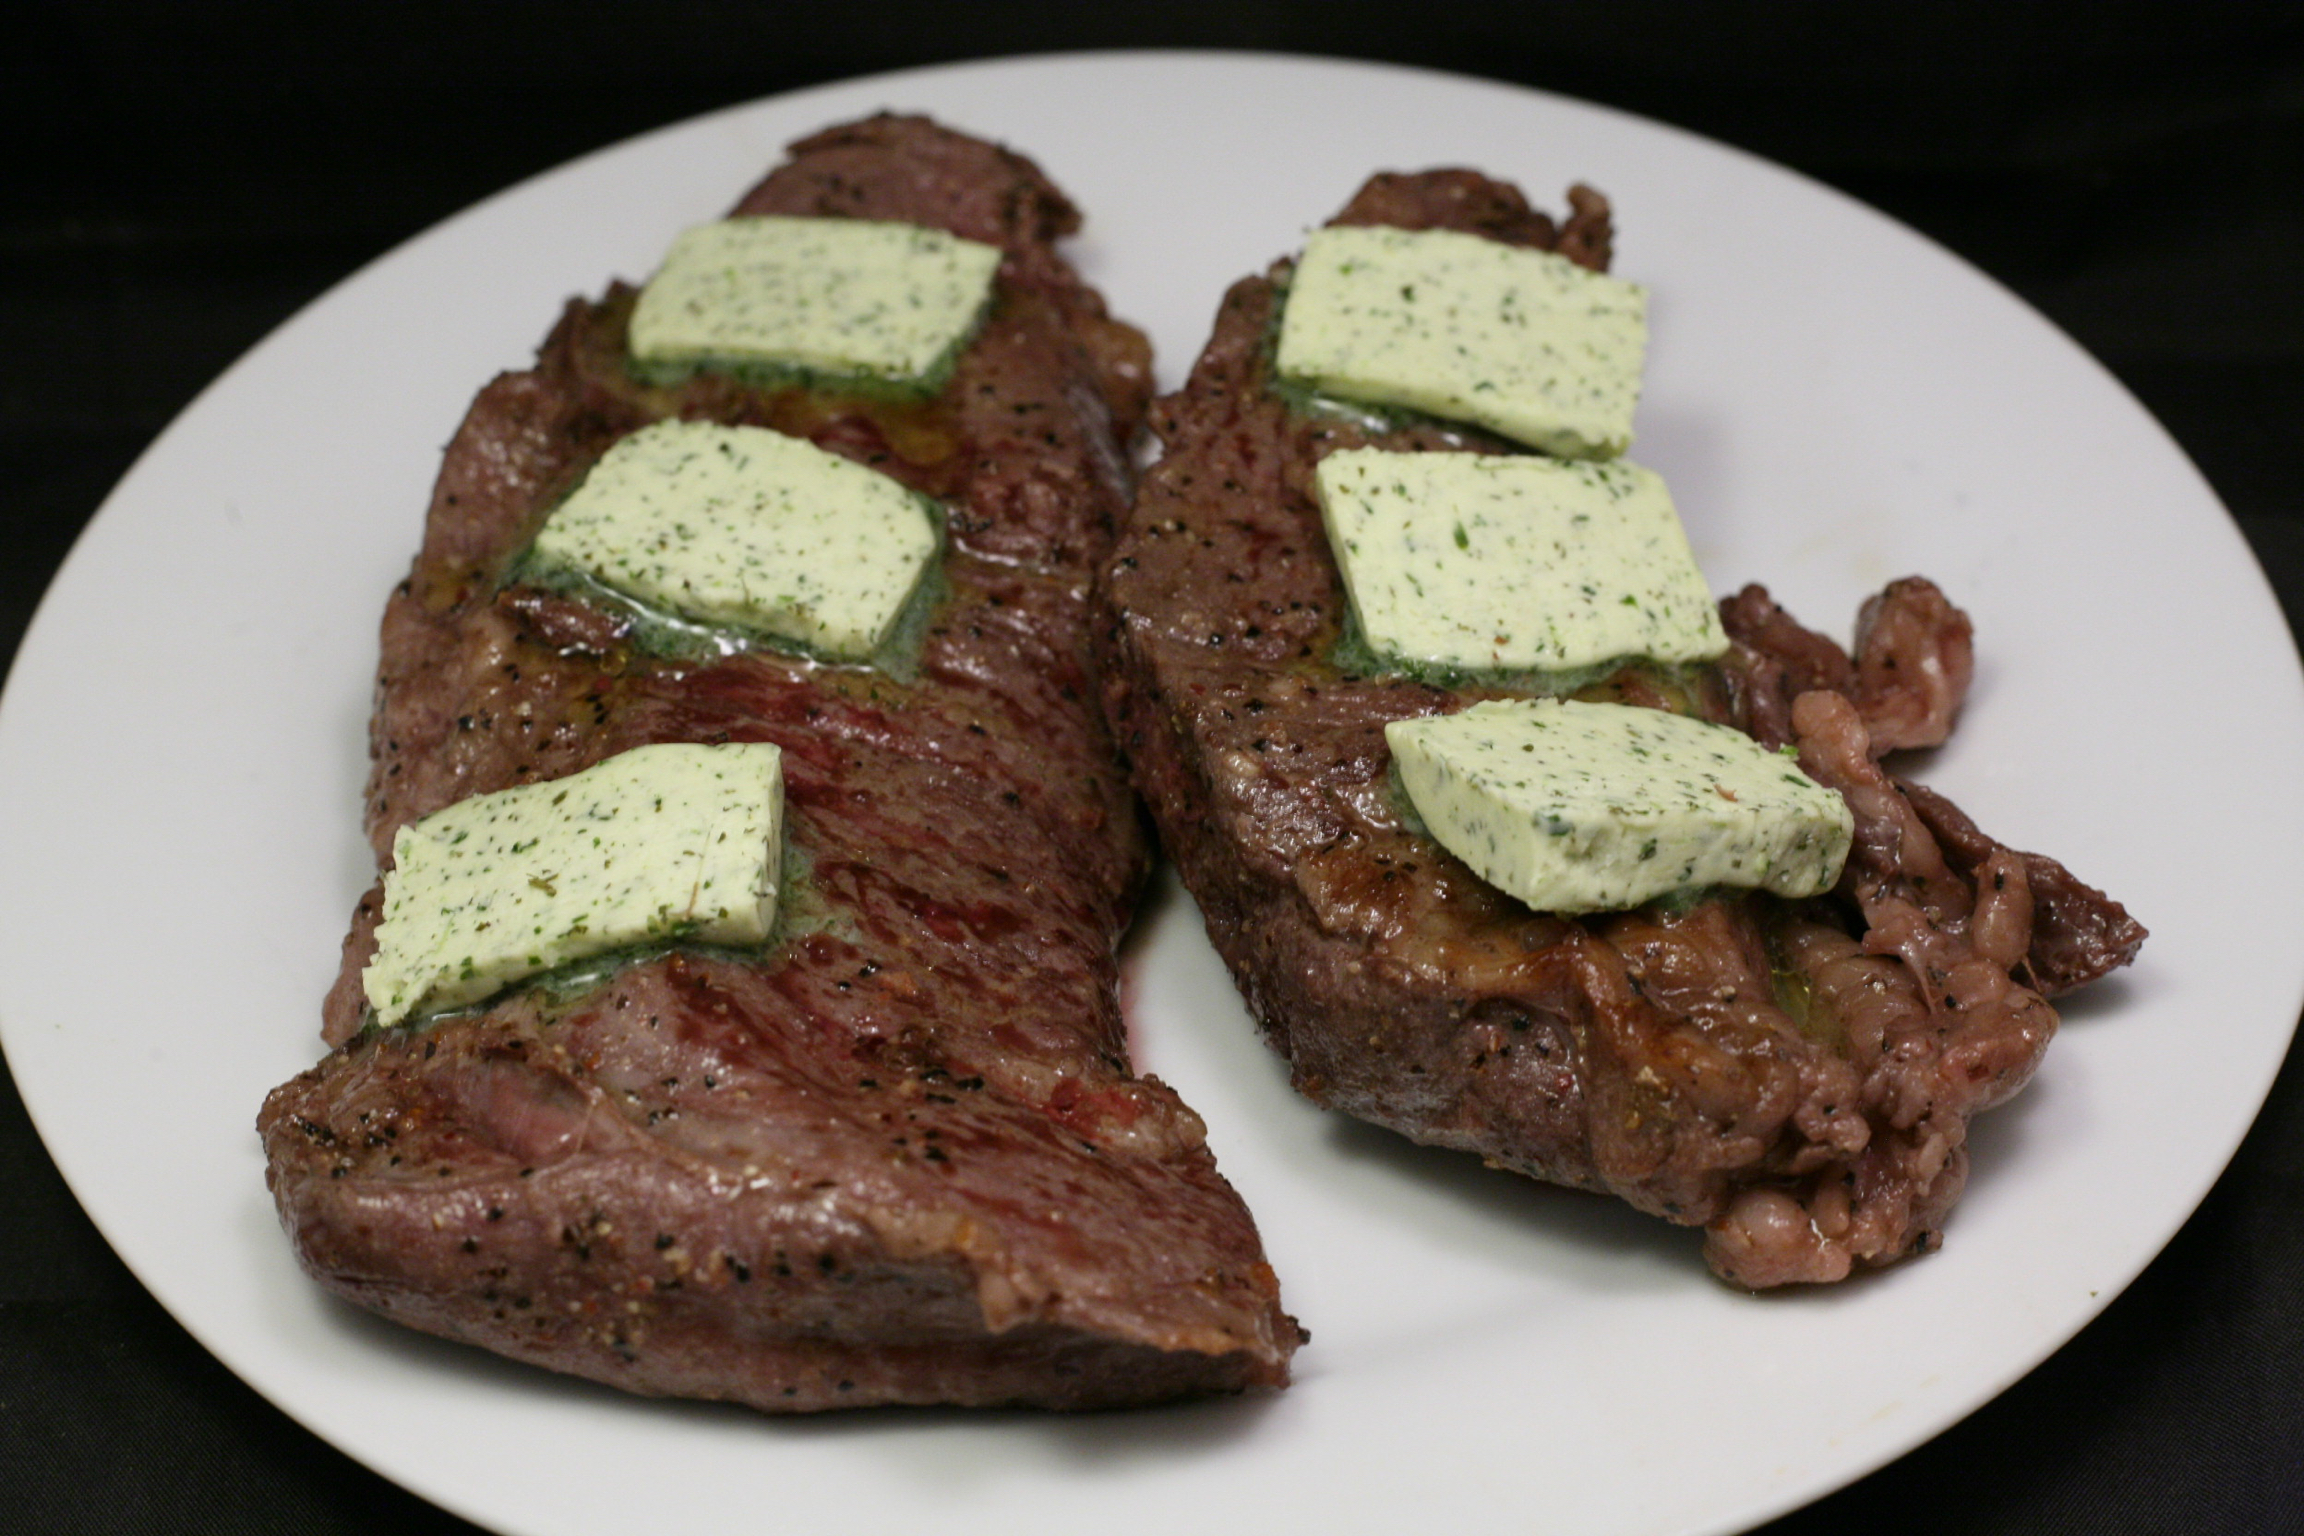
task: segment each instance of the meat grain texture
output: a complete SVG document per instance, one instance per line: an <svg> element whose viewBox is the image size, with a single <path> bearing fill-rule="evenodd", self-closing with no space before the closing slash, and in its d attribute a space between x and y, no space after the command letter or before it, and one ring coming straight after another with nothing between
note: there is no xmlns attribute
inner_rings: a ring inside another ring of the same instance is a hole
<svg viewBox="0 0 2304 1536"><path fill-rule="evenodd" d="M268 1097L259 1122L279 1214L306 1270L340 1297L406 1324L640 1393L731 1399L774 1411L917 1402L1095 1407L1282 1384L1298 1340L1246 1208L1217 1173L1199 1121L1166 1086L1128 1070L1114 953L1149 861L1136 812L1094 701L1089 587L1128 492L1117 443L1138 424L1149 393L1148 348L1055 253L1078 215L1030 161L922 120L881 116L804 139L735 211L896 219L939 227L1004 249L993 310L939 399L910 405L701 376L675 388L644 387L624 366L630 289L570 304L532 369L490 383L448 449L413 572L389 599L376 699L366 823L381 866L400 825L474 793L561 776L644 742L774 741L782 748L794 870L776 946L760 957L676 951L567 991L533 986L422 1028L364 1029L359 973L372 950L381 886L361 901L324 1019L333 1054ZM699 662L647 654L612 617L506 576L554 502L617 437L667 415L775 427L877 467L945 505L949 547L916 673L819 666L764 650Z"/></svg>
<svg viewBox="0 0 2304 1536"><path fill-rule="evenodd" d="M1443 687L1354 665L1339 645L1348 606L1312 489L1317 459L1346 447L1524 452L1471 428L1298 409L1274 390L1269 357L1288 266L1234 285L1185 388L1152 410L1161 448L1103 581L1106 708L1169 850L1269 1041L1287 1060L1295 1086L1317 1102L1543 1180L1610 1194L1671 1221L1703 1227L1712 1268L1745 1287L1828 1281L1934 1246L1965 1180L1968 1119L2023 1086L2056 1026L2047 998L2127 962L2145 935L2124 910L2047 858L2003 848L1939 796L1886 774L1880 755L1944 740L1972 671L1969 621L1927 580L1897 581L1863 607L1855 655L1797 623L1756 586L1722 604L1733 647L1718 665L1669 671L1630 665L1576 696L1693 712L1785 746L1854 808L1857 847L1833 896L1801 902L1738 893L1575 919L1533 911L1488 886L1415 827L1392 785L1383 724L1507 694L1503 687ZM1579 186L1558 224L1504 183L1453 170L1373 178L1334 221L1462 230L1606 268L1613 242L1607 201Z"/></svg>

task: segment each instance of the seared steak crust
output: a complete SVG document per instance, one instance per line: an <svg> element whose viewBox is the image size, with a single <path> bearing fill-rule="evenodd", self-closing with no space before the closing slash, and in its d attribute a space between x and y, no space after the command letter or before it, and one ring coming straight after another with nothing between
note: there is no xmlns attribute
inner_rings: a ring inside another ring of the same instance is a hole
<svg viewBox="0 0 2304 1536"><path fill-rule="evenodd" d="M881 117L805 139L739 211L866 215L940 226L1005 248L995 310L939 399L915 405L701 378L671 390L642 386L622 364L629 290L571 305L532 369L486 387L447 453L417 564L387 605L367 821L381 863L399 826L472 793L561 776L643 742L773 740L784 750L789 840L801 860L778 945L762 959L673 952L567 994L536 986L418 1030L363 1031L359 972L371 953L381 887L362 899L324 1022L335 1053L270 1096L260 1119L277 1206L307 1270L341 1296L411 1325L639 1392L725 1398L785 1411L899 1402L1090 1407L1281 1383L1298 1338L1244 1207L1216 1172L1198 1120L1163 1084L1128 1072L1113 952L1149 860L1134 809L1092 698L1089 584L1127 490L1113 434L1132 431L1146 398L1147 351L1051 249L1078 216L1029 161L917 119ZM949 508L945 584L915 672L902 677L754 652L706 663L648 655L605 615L507 577L552 502L620 435L670 414L774 426L879 467Z"/></svg>
<svg viewBox="0 0 2304 1536"><path fill-rule="evenodd" d="M1720 666L1671 672L1627 667L1581 695L1698 712L1800 750L1803 763L1856 807L1858 852L1836 897L1799 904L1748 894L1577 920L1535 912L1492 889L1410 824L1393 796L1383 724L1496 695L1347 670L1337 650L1347 603L1311 489L1317 459L1350 446L1517 452L1473 430L1384 423L1293 409L1272 388L1267 365L1286 266L1234 286L1187 386L1152 411L1162 447L1106 574L1105 704L1170 853L1294 1084L1319 1103L1553 1182L1611 1193L1674 1221L1708 1227L1707 1258L1724 1277L1751 1286L1829 1279L1933 1245L1965 1175L1966 1119L2027 1079L2055 1023L2041 995L2126 960L2143 934L2117 907L2046 860L2001 849L1934 796L1912 800L1873 764L1876 753L1943 740L1970 677L1969 621L1925 580L1899 581L1867 607L1855 656L1794 622L1756 587L1723 605L1735 649ZM1531 210L1516 190L1463 170L1373 179L1337 220L1455 228L1604 265L1611 244L1606 201L1577 187L1564 227ZM2043 927L2044 892L2061 877L2063 911Z"/></svg>

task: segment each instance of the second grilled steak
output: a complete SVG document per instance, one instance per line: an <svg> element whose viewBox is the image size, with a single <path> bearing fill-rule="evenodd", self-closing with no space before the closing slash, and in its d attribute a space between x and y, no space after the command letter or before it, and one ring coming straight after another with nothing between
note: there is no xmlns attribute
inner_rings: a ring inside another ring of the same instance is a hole
<svg viewBox="0 0 2304 1536"><path fill-rule="evenodd" d="M1538 1178L1612 1194L1668 1220L1704 1227L1713 1268L1746 1286L1831 1280L1933 1245L1965 1179L1967 1119L2023 1085L2055 1026L2045 998L2129 959L2144 934L2121 910L2048 859L2004 850L1937 796L1898 785L1875 765L1880 752L1942 739L1967 678L1967 622L1925 581L1898 583L1868 608L1856 658L1795 623L1755 588L1724 609L1736 646L1719 665L1670 672L1631 666L1578 696L1693 712L1799 748L1807 770L1851 801L1858 846L1835 896L1802 903L1751 894L1574 919L1534 912L1482 882L1404 816L1390 781L1385 722L1459 708L1501 689L1449 689L1357 668L1340 648L1347 602L1312 489L1315 463L1341 448L1522 451L1470 428L1399 424L1293 407L1272 385L1271 340L1288 275L1286 266L1234 285L1186 387L1152 412L1162 448L1107 573L1107 709L1170 852L1261 1025L1308 1097L1432 1144L1463 1149ZM1464 170L1376 177L1334 221L1460 230L1605 267L1612 243L1607 203L1579 187L1563 224L1531 209L1516 189Z"/></svg>

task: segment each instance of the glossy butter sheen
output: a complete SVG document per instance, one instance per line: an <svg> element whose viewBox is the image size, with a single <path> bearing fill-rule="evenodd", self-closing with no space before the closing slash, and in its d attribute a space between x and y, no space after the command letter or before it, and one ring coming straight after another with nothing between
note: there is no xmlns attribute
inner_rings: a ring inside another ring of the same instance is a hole
<svg viewBox="0 0 2304 1536"><path fill-rule="evenodd" d="M773 928L782 842L783 800L780 749L767 743L669 744L637 747L568 777L471 797L401 828L395 840L375 956L362 975L363 988L380 1024L482 1000L510 983L570 962L639 944L681 938L737 946L764 944Z"/></svg>
<svg viewBox="0 0 2304 1536"><path fill-rule="evenodd" d="M629 333L633 358L642 365L663 368L758 365L913 383L929 381L972 332L987 305L1002 253L999 248L934 229L894 222L810 217L732 218L681 233L636 302Z"/></svg>
<svg viewBox="0 0 2304 1536"><path fill-rule="evenodd" d="M1537 457L1355 449L1329 455L1318 464L1315 488L1362 635L1379 658L1477 671L1565 670L1636 656L1672 663L1709 659L1726 651L1728 639L1662 478L1630 463L1586 463Z"/></svg>
<svg viewBox="0 0 2304 1536"><path fill-rule="evenodd" d="M1646 344L1646 292L1640 286L1590 271L1554 253L1503 244L1456 231L1337 225L1313 233L1290 281L1275 361L1280 377L1348 400L1405 407L1476 424L1550 453L1579 458L1612 458L1630 445Z"/></svg>
<svg viewBox="0 0 2304 1536"><path fill-rule="evenodd" d="M540 566L577 571L641 602L687 619L758 633L833 660L865 661L881 646L918 587L939 545L930 504L896 480L802 440L757 427L667 420L616 442L547 521L533 550Z"/></svg>
<svg viewBox="0 0 2304 1536"><path fill-rule="evenodd" d="M1391 722L1385 729L1403 787L1434 837L1485 880L1543 912L1623 910L1677 891L1716 885L1763 889L1789 898L1818 894L1834 886L1851 844L1854 821L1843 798L1807 777L1792 760L1727 727L1637 706L1553 700L1518 700L1481 703L1458 713Z"/></svg>

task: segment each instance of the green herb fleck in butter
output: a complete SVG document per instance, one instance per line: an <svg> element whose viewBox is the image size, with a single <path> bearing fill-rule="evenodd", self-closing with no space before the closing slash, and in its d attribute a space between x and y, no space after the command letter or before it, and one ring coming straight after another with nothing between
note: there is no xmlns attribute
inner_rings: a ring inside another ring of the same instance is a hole
<svg viewBox="0 0 2304 1536"><path fill-rule="evenodd" d="M628 331L633 359L646 370L673 374L701 367L764 367L923 386L932 385L976 327L986 307L1002 253L997 247L910 224L833 218L766 217L732 219L690 229L678 237L636 304Z"/></svg>
<svg viewBox="0 0 2304 1536"><path fill-rule="evenodd" d="M1694 886L1736 886L1803 898L1833 887L1852 844L1853 818L1843 798L1804 775L1790 755L1771 751L1728 727L1636 706L1535 699L1482 703L1455 714L1392 722L1385 730L1404 789L1435 838L1485 880L1542 912L1621 910Z"/></svg>
<svg viewBox="0 0 2304 1536"><path fill-rule="evenodd" d="M568 777L471 797L402 828L395 839L375 955L362 976L366 997L380 1024L476 1002L520 979L612 950L677 938L739 946L762 945L773 927L784 815L780 749L770 743L721 745L663 744L639 747Z"/></svg>
<svg viewBox="0 0 2304 1536"><path fill-rule="evenodd" d="M1726 651L1728 639L1662 478L1628 462L1593 464L1535 457L1355 449L1328 455L1318 464L1315 488L1362 635L1380 658L1478 671L1566 670L1634 656L1672 663L1708 659Z"/></svg>
<svg viewBox="0 0 2304 1536"><path fill-rule="evenodd" d="M617 441L547 521L533 548L539 567L576 570L619 592L684 618L756 632L835 660L865 661L885 640L927 571L939 541L930 504L894 479L807 442L762 428L667 420Z"/></svg>
<svg viewBox="0 0 2304 1536"><path fill-rule="evenodd" d="M1449 230L1408 231L1387 227L1330 227L1313 233L1294 272L1283 313L1275 364L1281 377L1331 395L1369 404L1401 406L1479 425L1547 452L1578 458L1614 457L1630 445L1646 341L1646 292L1636 285L1587 270L1554 253L1516 247Z"/></svg>

